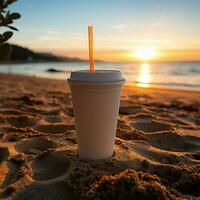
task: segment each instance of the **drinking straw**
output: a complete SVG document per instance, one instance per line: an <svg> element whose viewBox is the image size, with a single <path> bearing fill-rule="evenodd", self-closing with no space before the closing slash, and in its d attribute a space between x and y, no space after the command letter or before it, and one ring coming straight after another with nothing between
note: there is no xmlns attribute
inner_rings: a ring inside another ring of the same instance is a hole
<svg viewBox="0 0 200 200"><path fill-rule="evenodd" d="M92 26L88 26L88 34L89 48L89 56L90 68L90 72L93 73L94 71L94 56L93 41L93 28Z"/></svg>

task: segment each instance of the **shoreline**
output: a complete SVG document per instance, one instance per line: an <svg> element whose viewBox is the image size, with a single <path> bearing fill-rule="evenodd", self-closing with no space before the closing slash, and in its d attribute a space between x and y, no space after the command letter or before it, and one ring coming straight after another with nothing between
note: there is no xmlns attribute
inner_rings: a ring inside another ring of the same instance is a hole
<svg viewBox="0 0 200 200"><path fill-rule="evenodd" d="M133 89L138 91L138 92L142 90L142 91L146 91L146 92L150 93L157 90L158 91L165 94L167 93L168 94L172 93L173 94L177 94L177 93L181 95L185 95L185 93L189 93L192 94L192 98L193 97L197 95L198 96L197 99L200 98L200 91L186 89L182 89L168 88L152 87L147 88L139 87L131 85L125 85L124 88L127 89L131 89L129 90Z"/></svg>
<svg viewBox="0 0 200 200"><path fill-rule="evenodd" d="M128 83L123 86L126 88L139 89L148 91L149 90L156 90L165 91L170 92L168 91L181 92L179 93L183 92L196 93L198 94L200 92L200 88L199 90L195 89L179 88L173 88L161 87L163 86L159 87L150 86L148 87L139 87L133 84L128 84ZM32 75L20 74L8 73L0 72L0 75L5 75L18 76L25 77L29 78L28 77L41 79L45 79L51 81L51 80L60 81L66 81L62 79L61 79L45 77L41 77ZM64 73L69 73L72 71L67 71ZM48 72L52 74L54 73L50 72ZM58 73L60 73L59 71ZM56 73L57 75L57 72Z"/></svg>

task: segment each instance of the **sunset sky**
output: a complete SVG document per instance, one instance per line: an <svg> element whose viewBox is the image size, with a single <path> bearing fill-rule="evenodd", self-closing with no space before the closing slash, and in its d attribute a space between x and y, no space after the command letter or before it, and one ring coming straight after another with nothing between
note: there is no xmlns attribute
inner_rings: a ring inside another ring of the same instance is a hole
<svg viewBox="0 0 200 200"><path fill-rule="evenodd" d="M15 25L21 30L13 37L12 42L38 51L49 52L59 55L86 58L88 57L87 49L88 45L87 40L87 25L93 25L95 32L95 58L104 60L117 61L154 60L164 61L173 60L200 60L200 0L111 0L103 0L99 1L89 0L18 0L11 8L12 11L18 11L22 14L22 18Z"/></svg>

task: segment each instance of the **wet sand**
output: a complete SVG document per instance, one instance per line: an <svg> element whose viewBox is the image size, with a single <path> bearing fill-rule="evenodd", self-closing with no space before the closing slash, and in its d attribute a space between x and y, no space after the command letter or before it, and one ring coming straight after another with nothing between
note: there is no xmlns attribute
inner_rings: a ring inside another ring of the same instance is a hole
<svg viewBox="0 0 200 200"><path fill-rule="evenodd" d="M71 199L196 199L200 196L200 92L145 88L124 87L121 96L121 103L118 120L117 135L115 145L115 154L111 160L93 161L84 161L77 158L77 145L71 97L68 85L65 81L45 79L24 76L0 74L0 199L35 200L53 199L58 200Z"/></svg>

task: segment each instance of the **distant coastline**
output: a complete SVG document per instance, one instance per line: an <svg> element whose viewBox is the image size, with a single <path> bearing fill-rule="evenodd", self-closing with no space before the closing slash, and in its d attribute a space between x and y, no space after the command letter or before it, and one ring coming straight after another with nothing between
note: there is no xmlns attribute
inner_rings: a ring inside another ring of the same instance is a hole
<svg viewBox="0 0 200 200"><path fill-rule="evenodd" d="M55 55L51 53L45 53L33 51L33 50L19 45L11 44L13 49L12 53L10 57L10 58L0 64L25 64L34 63L61 62L88 62L88 59L84 59L76 57L72 57ZM134 61L136 60L130 61L109 61L101 60L97 59L99 60L95 60L95 62L118 63L147 63L151 64L156 63L199 63L200 61L200 60L183 60L159 61L155 60L143 61Z"/></svg>
<svg viewBox="0 0 200 200"><path fill-rule="evenodd" d="M80 58L66 57L57 56L53 54L49 53L42 53L36 52L28 48L27 48L17 45L12 44L13 51L12 52L9 58L1 64L15 64L32 63L51 62L86 62L88 61Z"/></svg>

